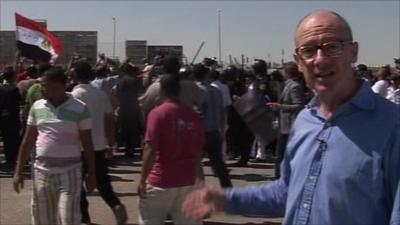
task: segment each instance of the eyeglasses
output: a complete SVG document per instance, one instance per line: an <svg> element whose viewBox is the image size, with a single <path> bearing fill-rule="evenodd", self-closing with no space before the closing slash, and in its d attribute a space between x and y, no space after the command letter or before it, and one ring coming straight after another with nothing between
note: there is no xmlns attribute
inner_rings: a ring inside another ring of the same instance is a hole
<svg viewBox="0 0 400 225"><path fill-rule="evenodd" d="M325 56L337 56L342 54L343 50L345 44L351 44L354 42L350 41L332 41L330 42L326 42L319 45L307 46L302 46L298 48L295 49L295 53L300 56L303 60L313 59L316 55L319 48L323 52Z"/></svg>

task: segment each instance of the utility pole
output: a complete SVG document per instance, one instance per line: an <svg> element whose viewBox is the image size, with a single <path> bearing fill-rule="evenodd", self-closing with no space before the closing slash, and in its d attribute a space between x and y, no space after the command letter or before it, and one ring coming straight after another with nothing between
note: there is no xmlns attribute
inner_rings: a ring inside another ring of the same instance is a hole
<svg viewBox="0 0 400 225"><path fill-rule="evenodd" d="M116 21L115 17L111 18L113 19L113 52L112 56L114 60L115 59L115 55L116 41Z"/></svg>
<svg viewBox="0 0 400 225"><path fill-rule="evenodd" d="M221 10L218 10L218 27L219 43L219 64L222 65L221 52Z"/></svg>

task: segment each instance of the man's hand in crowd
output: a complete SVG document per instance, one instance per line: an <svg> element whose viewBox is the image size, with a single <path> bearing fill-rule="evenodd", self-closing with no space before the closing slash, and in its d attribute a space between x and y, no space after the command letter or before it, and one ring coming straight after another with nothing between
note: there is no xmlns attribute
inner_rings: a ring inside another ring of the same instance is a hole
<svg viewBox="0 0 400 225"><path fill-rule="evenodd" d="M266 104L272 111L277 111L281 109L282 108L282 104L274 102L271 102Z"/></svg>
<svg viewBox="0 0 400 225"><path fill-rule="evenodd" d="M142 199L146 198L146 194L147 184L144 182L140 182L137 188L137 192L140 198L142 198Z"/></svg>
<svg viewBox="0 0 400 225"><path fill-rule="evenodd" d="M16 193L19 193L21 188L22 190L24 187L24 179L23 175L19 174L20 173L15 173L13 179L13 186Z"/></svg>

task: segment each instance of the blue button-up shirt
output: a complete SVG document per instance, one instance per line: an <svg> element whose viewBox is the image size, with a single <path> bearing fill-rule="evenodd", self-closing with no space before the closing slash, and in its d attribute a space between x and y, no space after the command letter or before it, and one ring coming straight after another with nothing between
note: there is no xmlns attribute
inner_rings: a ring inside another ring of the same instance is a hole
<svg viewBox="0 0 400 225"><path fill-rule="evenodd" d="M368 84L363 82L355 95L347 102L340 106L331 118L326 119L319 110L318 96L314 98L298 116L290 134L284 160L281 166L281 178L269 184L244 188L226 189L226 210L230 213L249 215L260 215L270 217L284 215L284 224L361 224L366 225L387 224L396 225L400 224L400 187L399 183L400 171L400 108L372 92Z"/></svg>

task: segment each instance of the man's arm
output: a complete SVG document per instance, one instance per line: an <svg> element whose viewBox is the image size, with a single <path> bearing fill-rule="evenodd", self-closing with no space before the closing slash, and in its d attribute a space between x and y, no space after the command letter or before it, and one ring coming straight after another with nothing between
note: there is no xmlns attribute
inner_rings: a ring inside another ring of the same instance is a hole
<svg viewBox="0 0 400 225"><path fill-rule="evenodd" d="M154 82L149 86L144 94L138 98L139 104L144 115L146 115L156 106L160 103L160 83L158 82Z"/></svg>
<svg viewBox="0 0 400 225"><path fill-rule="evenodd" d="M22 173L23 171L24 165L25 165L34 146L36 140L37 134L37 128L36 126L28 125L21 145L19 151L16 168L15 169L13 181L14 190L18 193L24 186L24 182Z"/></svg>
<svg viewBox="0 0 400 225"><path fill-rule="evenodd" d="M271 102L267 103L267 107L268 106L274 111L283 110L281 111L290 112L300 111L304 106L304 92L303 88L299 85L295 85L297 86L292 87L289 92L290 98L292 99L292 103L290 104L286 104L274 102Z"/></svg>
<svg viewBox="0 0 400 225"><path fill-rule="evenodd" d="M228 213L235 214L268 217L275 217L284 215L286 205L288 185L290 177L290 158L289 154L286 154L282 164L281 174L281 178L270 184L266 184L255 186L250 186L242 188L233 188L223 189L220 187L215 187L206 186L194 191L187 196L183 204L182 209L187 216L194 219L203 219L208 217L217 212L224 211Z"/></svg>
<svg viewBox="0 0 400 225"><path fill-rule="evenodd" d="M398 117L397 121L397 125L394 129L394 134L391 139L393 144L392 144L385 157L385 164L387 164L383 167L388 169L385 171L386 183L388 188L384 193L389 196L387 198L391 201L393 206L391 214L390 223L392 225L400 225L400 175L399 171L400 165L400 118Z"/></svg>
<svg viewBox="0 0 400 225"><path fill-rule="evenodd" d="M154 164L156 154L157 150L157 146L154 145L151 141L147 141L144 147L142 161L142 165L140 182L138 186L138 193L141 199L146 197L146 181L149 174Z"/></svg>
<svg viewBox="0 0 400 225"><path fill-rule="evenodd" d="M87 191L89 192L93 191L96 186L95 159L91 134L91 129L86 129L88 130L80 130L79 133L82 146L84 155L87 165L87 170L86 183Z"/></svg>
<svg viewBox="0 0 400 225"><path fill-rule="evenodd" d="M225 200L224 207L225 211L232 214L249 215L253 216L274 217L280 217L284 215L287 196L287 187L285 183L282 179L279 179L270 184L264 184L256 186L251 186L243 188L231 188L225 190Z"/></svg>
<svg viewBox="0 0 400 225"><path fill-rule="evenodd" d="M282 107L282 110L285 111L299 111L303 108L304 104L304 91L301 85L297 85L293 86L289 93L290 96L292 100L292 103L289 105L284 104Z"/></svg>
<svg viewBox="0 0 400 225"><path fill-rule="evenodd" d="M283 179L274 181L272 184L266 184L255 186L250 186L243 188L234 188L222 189L221 187L211 186L205 186L190 193L186 198L183 204L182 209L187 216L197 220L207 218L216 213L222 211L232 214L249 215L253 216L272 217L283 216L284 214L287 195L287 187Z"/></svg>

